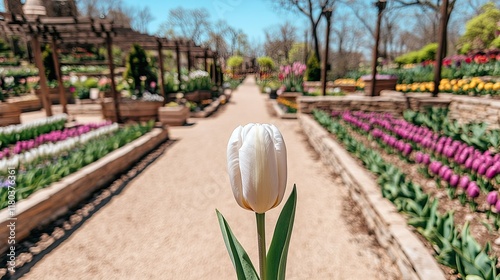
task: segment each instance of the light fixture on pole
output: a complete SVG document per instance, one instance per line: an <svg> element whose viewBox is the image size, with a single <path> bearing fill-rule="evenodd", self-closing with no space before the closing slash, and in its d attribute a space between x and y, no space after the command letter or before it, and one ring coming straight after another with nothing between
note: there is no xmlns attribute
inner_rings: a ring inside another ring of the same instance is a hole
<svg viewBox="0 0 500 280"><path fill-rule="evenodd" d="M326 94L327 75L328 67L329 40L330 34L331 19L333 11L332 8L324 8L322 12L325 17L326 17L327 21L326 36L325 51L323 57L322 70L321 74L322 90L322 95L325 96Z"/></svg>
<svg viewBox="0 0 500 280"><path fill-rule="evenodd" d="M385 0L379 0L373 4L378 8L378 14L376 27L375 34L375 44L373 52L372 61L372 70L371 91L371 96L375 96L376 94L375 90L376 86L377 63L378 57L378 52L380 37L380 28L382 17L382 13L383 11L386 7L387 1Z"/></svg>

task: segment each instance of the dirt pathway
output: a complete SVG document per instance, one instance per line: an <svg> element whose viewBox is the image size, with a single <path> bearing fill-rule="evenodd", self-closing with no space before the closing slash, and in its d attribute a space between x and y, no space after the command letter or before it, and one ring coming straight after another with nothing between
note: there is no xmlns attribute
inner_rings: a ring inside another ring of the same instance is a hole
<svg viewBox="0 0 500 280"><path fill-rule="evenodd" d="M232 195L226 170L226 143L235 126L253 122L275 123L282 131L287 146L289 170L287 197L293 183L297 184L298 192L297 214L290 247L286 279L391 279L399 276L383 251L373 243L373 239L363 229L344 188L337 179L331 177L308 144L296 120L280 120L269 116L266 110L265 97L258 92L254 79L250 77L234 93L230 104L215 117L196 121L195 125L171 129L171 137L178 140L170 149L80 228L77 232L33 267L24 279L236 279L235 274L221 236L215 213L216 207L224 214L235 234L246 249L253 261L257 266L257 251L254 213L239 208ZM268 241L282 205L267 213Z"/></svg>

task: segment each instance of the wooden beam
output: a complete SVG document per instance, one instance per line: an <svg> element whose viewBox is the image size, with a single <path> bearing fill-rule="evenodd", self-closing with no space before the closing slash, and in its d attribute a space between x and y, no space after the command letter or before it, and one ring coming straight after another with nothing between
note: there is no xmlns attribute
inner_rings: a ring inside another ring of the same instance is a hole
<svg viewBox="0 0 500 280"><path fill-rule="evenodd" d="M162 44L159 40L158 42L158 54L159 72L160 70L159 76L158 83L159 81L160 91L161 93L164 98L164 104L166 104L167 98L164 86L164 60L163 53Z"/></svg>
<svg viewBox="0 0 500 280"><path fill-rule="evenodd" d="M119 103L120 99L118 94L116 90L115 78L114 67L113 56L112 47L113 41L111 36L109 32L106 35L106 42L108 58L108 62L110 73L111 92L112 94L114 104L115 112L115 116L116 122L121 123L121 118L119 110Z"/></svg>
<svg viewBox="0 0 500 280"><path fill-rule="evenodd" d="M203 59L204 57L204 69L207 73L208 71L207 56L208 56L207 49L205 49L204 55Z"/></svg>
<svg viewBox="0 0 500 280"><path fill-rule="evenodd" d="M62 107L63 111L63 113L68 114L66 94L63 82L61 69L57 52L58 51L58 47L56 41L54 37L52 37L51 48L52 46L52 57L57 78L60 99L60 103Z"/></svg>
<svg viewBox="0 0 500 280"><path fill-rule="evenodd" d="M193 70L192 69L192 61L191 52L190 48L188 48L187 53L188 70L189 71Z"/></svg>
<svg viewBox="0 0 500 280"><path fill-rule="evenodd" d="M41 48L39 40L38 35L33 35L31 39L32 47L35 59L35 63L39 71L39 80L41 92L41 97L44 108L47 116L53 116L51 105L51 101L49 95L49 90L42 57Z"/></svg>
<svg viewBox="0 0 500 280"><path fill-rule="evenodd" d="M180 51L178 47L176 47L176 61L177 65L178 79L179 83L178 84L179 90L180 92L182 82L181 71L181 62Z"/></svg>

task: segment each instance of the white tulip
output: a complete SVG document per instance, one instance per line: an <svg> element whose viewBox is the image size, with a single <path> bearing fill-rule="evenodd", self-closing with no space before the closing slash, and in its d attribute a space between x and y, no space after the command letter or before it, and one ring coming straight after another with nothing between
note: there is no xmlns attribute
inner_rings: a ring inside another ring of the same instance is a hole
<svg viewBox="0 0 500 280"><path fill-rule="evenodd" d="M265 212L279 205L283 198L286 187L287 175L287 160L286 147L282 136L279 130L274 125L266 124L249 124L244 127L240 126L235 129L230 137L227 149L228 171L234 196L237 202L242 208L250 210L260 214Z"/></svg>

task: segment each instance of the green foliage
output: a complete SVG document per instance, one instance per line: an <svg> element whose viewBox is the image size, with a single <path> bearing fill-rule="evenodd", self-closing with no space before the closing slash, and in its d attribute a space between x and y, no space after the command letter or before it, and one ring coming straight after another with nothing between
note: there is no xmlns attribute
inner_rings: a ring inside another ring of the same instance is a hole
<svg viewBox="0 0 500 280"><path fill-rule="evenodd" d="M263 56L258 58L257 57L257 62L262 71L272 71L275 66L275 64L272 58L268 56Z"/></svg>
<svg viewBox="0 0 500 280"><path fill-rule="evenodd" d="M315 55L310 55L310 56L307 62L306 76L306 80L309 81L319 81L321 76L321 68L320 63L316 57Z"/></svg>
<svg viewBox="0 0 500 280"><path fill-rule="evenodd" d="M5 53L9 51L10 51L10 49L8 45L5 41L6 40L4 40L0 38L0 53Z"/></svg>
<svg viewBox="0 0 500 280"><path fill-rule="evenodd" d="M123 77L126 79L132 79L133 83L133 87L139 92L152 82L157 80L156 74L155 74L150 65L150 60L146 53L142 47L136 44L135 43L132 47L127 59L127 67ZM143 82L140 77L145 77L145 81Z"/></svg>
<svg viewBox="0 0 500 280"><path fill-rule="evenodd" d="M237 68L241 66L243 64L244 60L243 56L235 55L233 56L232 56L228 59L227 64L233 71Z"/></svg>
<svg viewBox="0 0 500 280"><path fill-rule="evenodd" d="M491 42L490 47L498 49L500 49L500 36L498 37Z"/></svg>
<svg viewBox="0 0 500 280"><path fill-rule="evenodd" d="M57 77L54 63L52 55L52 50L50 46L46 45L44 50L42 53L43 64L45 68L45 70L46 76L48 81L53 81L57 80Z"/></svg>
<svg viewBox="0 0 500 280"><path fill-rule="evenodd" d="M83 86L90 89L91 88L98 88L98 79L94 77L91 77L84 81Z"/></svg>
<svg viewBox="0 0 500 280"><path fill-rule="evenodd" d="M487 48L491 46L493 41L497 38L496 32L500 31L498 24L500 21L500 9L497 8L493 2L489 2L482 7L482 13L468 21L466 24L466 29L464 35L460 38L462 44L469 44L472 50L482 50Z"/></svg>
<svg viewBox="0 0 500 280"><path fill-rule="evenodd" d="M305 58L304 59L305 45L304 43L293 43L292 48L290 49L288 57L289 57L289 61L295 61L304 62Z"/></svg>
<svg viewBox="0 0 500 280"><path fill-rule="evenodd" d="M421 49L417 51L410 52L406 54L399 56L395 58L395 62L399 64L410 64L422 62L427 60L431 60L435 59L436 51L437 53L438 44L436 43L432 43L425 46Z"/></svg>

